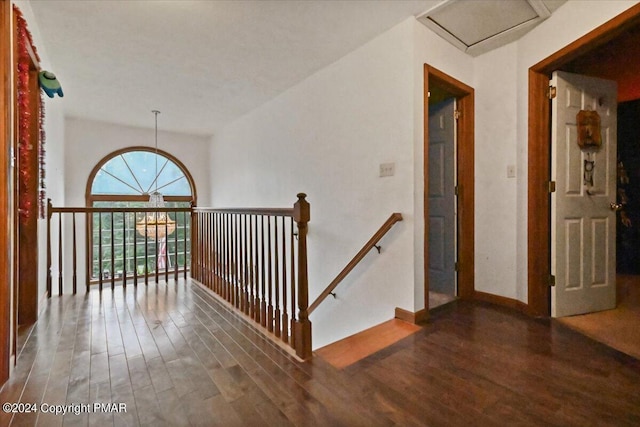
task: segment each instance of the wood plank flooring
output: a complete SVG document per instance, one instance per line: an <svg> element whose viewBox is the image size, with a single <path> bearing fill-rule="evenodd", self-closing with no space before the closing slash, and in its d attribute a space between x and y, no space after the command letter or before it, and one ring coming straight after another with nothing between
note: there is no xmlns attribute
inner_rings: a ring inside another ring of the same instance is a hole
<svg viewBox="0 0 640 427"><path fill-rule="evenodd" d="M333 366L340 369L350 365L378 351L395 343L419 330L420 326L397 319L393 319L338 341L322 348L316 350L315 354L321 357Z"/></svg>
<svg viewBox="0 0 640 427"><path fill-rule="evenodd" d="M483 303L457 301L432 314L430 322L412 335L340 371L318 357L303 364L260 336L245 320L231 313L205 290L186 280L98 292L52 298L40 320L21 341L24 345L11 378L0 392L0 401L58 404L126 403L126 412L87 412L56 415L43 413L15 414L0 413L0 426L289 426L293 425L344 426L497 426L512 425L531 426L640 425L640 362L582 336L556 322L535 319Z"/></svg>
<svg viewBox="0 0 640 427"><path fill-rule="evenodd" d="M636 358L640 358L640 276L624 275L617 275L617 305L615 309L592 313L561 318L558 321L587 336Z"/></svg>

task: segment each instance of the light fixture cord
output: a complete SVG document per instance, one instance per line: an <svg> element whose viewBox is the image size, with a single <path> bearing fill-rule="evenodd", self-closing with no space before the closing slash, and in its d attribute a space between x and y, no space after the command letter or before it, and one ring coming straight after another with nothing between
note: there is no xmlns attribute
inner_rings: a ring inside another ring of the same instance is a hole
<svg viewBox="0 0 640 427"><path fill-rule="evenodd" d="M157 195L158 191L158 114L161 112L157 110L152 110L152 111L155 115L155 192Z"/></svg>

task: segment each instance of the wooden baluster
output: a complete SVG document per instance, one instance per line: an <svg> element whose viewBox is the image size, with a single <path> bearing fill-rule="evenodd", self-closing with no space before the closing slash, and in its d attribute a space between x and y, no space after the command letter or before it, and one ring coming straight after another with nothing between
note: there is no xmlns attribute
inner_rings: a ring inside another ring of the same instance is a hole
<svg viewBox="0 0 640 427"><path fill-rule="evenodd" d="M260 312L259 281L259 245L258 222L258 215L254 215L253 220L254 240L253 238L254 254L253 279L254 295L254 320L258 323L260 323Z"/></svg>
<svg viewBox="0 0 640 427"><path fill-rule="evenodd" d="M219 296L223 294L222 285L223 287L222 276L222 238L223 234L222 223L222 214L216 212L216 226L217 230L216 239L216 292Z"/></svg>
<svg viewBox="0 0 640 427"><path fill-rule="evenodd" d="M209 249L210 271L209 273L210 287L216 293L216 276L215 272L216 266L216 249L217 229L215 219L215 213L209 212L210 233L209 240Z"/></svg>
<svg viewBox="0 0 640 427"><path fill-rule="evenodd" d="M98 215L98 256L98 265L99 269L98 273L99 277L99 291L101 292L103 289L103 267L102 260L103 256L102 245L102 212L99 212Z"/></svg>
<svg viewBox="0 0 640 427"><path fill-rule="evenodd" d="M219 262L218 257L219 247L218 249L219 239L219 231L218 214L215 212L212 213L213 229L213 240L212 244L213 252L213 290L216 294L220 294L219 286L218 273Z"/></svg>
<svg viewBox="0 0 640 427"><path fill-rule="evenodd" d="M191 275L194 279L199 280L199 268L200 246L200 229L199 222L200 212L196 212L194 211L192 215L191 250L192 268Z"/></svg>
<svg viewBox="0 0 640 427"><path fill-rule="evenodd" d="M249 234L248 238L249 246L249 259L248 263L249 273L248 285L249 287L249 316L255 320L255 305L254 282L254 262L253 221L254 215L249 215Z"/></svg>
<svg viewBox="0 0 640 427"><path fill-rule="evenodd" d="M208 244L209 246L208 235L209 233L207 219L207 211L201 213L201 225L202 229L201 234L202 237L199 245L201 250L202 268L201 281L206 287L207 285L208 261Z"/></svg>
<svg viewBox="0 0 640 427"><path fill-rule="evenodd" d="M291 281L290 286L290 292L291 296L290 300L291 310L290 329L291 333L290 342L291 347L295 348L295 335L294 330L295 324L297 320L296 313L296 272L295 267L296 263L294 237L295 239L294 224L294 218L291 218L290 223L290 241L291 245L290 266L290 277Z"/></svg>
<svg viewBox="0 0 640 427"><path fill-rule="evenodd" d="M133 238L133 273L134 287L137 287L138 283L138 271L137 248L137 244L138 236L137 227L136 214L134 213L133 217L134 221L133 227L134 225Z"/></svg>
<svg viewBox="0 0 640 427"><path fill-rule="evenodd" d="M228 215L229 223L229 257L228 261L229 275L227 276L227 280L229 291L229 302L233 304L235 292L234 280L235 258L235 248L234 217L233 213Z"/></svg>
<svg viewBox="0 0 640 427"><path fill-rule="evenodd" d="M210 225L209 246L209 274L210 288L216 293L216 276L215 272L216 266L216 246L217 232L215 220L215 212L208 212L208 221Z"/></svg>
<svg viewBox="0 0 640 427"><path fill-rule="evenodd" d="M248 244L247 215L243 214L242 219L243 217L243 280L242 284L243 294L243 311L245 314L249 314L249 292L248 285L249 287L248 268Z"/></svg>
<svg viewBox="0 0 640 427"><path fill-rule="evenodd" d="M175 218L174 241L174 281L178 281L179 276L178 271L178 250L179 246L178 243L179 225L178 220L179 214L177 211L175 214Z"/></svg>
<svg viewBox="0 0 640 427"><path fill-rule="evenodd" d="M58 223L59 228L58 239L58 287L59 295L63 295L63 255L62 232L62 214L60 211L58 218L59 218Z"/></svg>
<svg viewBox="0 0 640 427"><path fill-rule="evenodd" d="M215 212L209 212L210 219L209 220L211 223L211 240L209 248L211 252L209 255L211 260L211 271L210 275L211 279L211 288L213 292L218 293L218 280L216 270L218 263L216 258L218 254L216 249L218 244L218 226L217 222L218 218Z"/></svg>
<svg viewBox="0 0 640 427"><path fill-rule="evenodd" d="M307 246L306 242L307 228L310 217L310 208L309 203L305 200L306 194L300 193L297 195L298 199L294 206L294 218L297 224L299 236L298 245L298 308L299 310L298 319L295 325L295 332L296 354L301 358L305 360L312 356L311 333L311 323L308 318L308 283L307 260Z"/></svg>
<svg viewBox="0 0 640 427"><path fill-rule="evenodd" d="M219 257L220 261L219 272L220 277L219 278L219 295L223 298L225 298L226 292L225 293L226 285L226 276L225 272L226 266L226 218L224 213L219 214L220 233L219 240L220 238L219 247Z"/></svg>
<svg viewBox="0 0 640 427"><path fill-rule="evenodd" d="M202 234L203 238L201 242L200 246L202 250L202 258L203 272L202 276L201 281L206 287L209 287L208 280L208 274L209 264L208 260L209 244L209 225L207 220L208 218L208 214L206 211L202 213Z"/></svg>
<svg viewBox="0 0 640 427"><path fill-rule="evenodd" d="M145 281L145 286L148 286L148 278L149 274L148 269L148 216L145 212L144 221L145 226L144 228L145 232L144 239L145 244L144 245L144 257L145 265L144 263Z"/></svg>
<svg viewBox="0 0 640 427"><path fill-rule="evenodd" d="M281 328L282 332L281 336L283 342L288 342L288 331L289 325L288 315L287 284L287 260L286 256L287 252L286 247L286 222L285 216L282 216L282 305L283 309L282 318L282 326Z"/></svg>
<svg viewBox="0 0 640 427"><path fill-rule="evenodd" d="M244 256L245 246L243 225L244 215L240 214L237 218L239 231L238 234L239 241L238 262L238 271L237 284L239 292L239 307L240 311L244 312L244 267L245 269Z"/></svg>
<svg viewBox="0 0 640 427"><path fill-rule="evenodd" d="M161 244L161 255L164 259L165 279L165 283L168 283L169 265L168 236L169 238L168 229L168 220L170 219L168 211L165 213L167 220L164 224L164 235L163 240Z"/></svg>
<svg viewBox="0 0 640 427"><path fill-rule="evenodd" d="M52 275L51 271L52 267L52 259L51 236L51 222L53 211L52 203L50 197L47 200L47 258L46 285L47 297L51 299L52 293Z"/></svg>
<svg viewBox="0 0 640 427"><path fill-rule="evenodd" d="M229 274L227 278L229 289L229 301L232 305L234 304L235 290L235 227L234 229L235 221L235 214L229 214L229 223L230 227L229 240Z"/></svg>
<svg viewBox="0 0 640 427"><path fill-rule="evenodd" d="M259 253L259 248L258 215L254 215L253 219L254 239L254 265L253 269L254 273L254 320L258 323L260 323L261 315L259 277L260 279L259 268L260 264Z"/></svg>
<svg viewBox="0 0 640 427"><path fill-rule="evenodd" d="M216 246L218 251L218 265L217 269L218 279L218 295L224 297L224 247L223 245L225 233L225 229L224 216L221 212L217 214L218 231L217 242Z"/></svg>
<svg viewBox="0 0 640 427"><path fill-rule="evenodd" d="M74 296L77 292L77 250L76 227L76 214L74 211L72 214L72 259L72 270L73 268L72 277L72 289Z"/></svg>
<svg viewBox="0 0 640 427"><path fill-rule="evenodd" d="M240 306L240 279L241 281L240 272L241 267L240 264L240 254L239 219L240 215L236 214L234 216L234 259L233 263L234 277L233 283L234 287L234 306L238 309Z"/></svg>
<svg viewBox="0 0 640 427"><path fill-rule="evenodd" d="M235 234L236 244L235 257L236 257L234 265L235 265L235 276L234 280L235 290L235 307L242 311L242 248L241 225L241 215L236 213L235 218Z"/></svg>
<svg viewBox="0 0 640 427"><path fill-rule="evenodd" d="M154 250L155 258L155 273L154 275L155 279L155 283L158 284L159 282L159 256L158 233L158 211L156 211L155 214L155 221L154 228L155 232L154 239L154 246L155 252Z"/></svg>
<svg viewBox="0 0 640 427"><path fill-rule="evenodd" d="M268 288L267 329L269 332L273 332L273 282L272 255L272 248L271 221L271 217L267 215L267 235L268 239L267 242L268 250L267 248L268 266Z"/></svg>
<svg viewBox="0 0 640 427"><path fill-rule="evenodd" d="M237 260L237 272L236 281L238 300L236 305L240 311L244 311L243 302L243 259L243 245L242 222L242 214L238 214L236 217L237 225L237 237L238 241Z"/></svg>
<svg viewBox="0 0 640 427"><path fill-rule="evenodd" d="M124 211L122 212L123 224L123 265L122 284L123 288L126 288L127 276L127 221L128 214Z"/></svg>
<svg viewBox="0 0 640 427"><path fill-rule="evenodd" d="M266 272L265 249L265 228L264 215L261 215L261 301L260 305L261 309L261 315L260 322L263 327L266 327L267 321L266 296Z"/></svg>
<svg viewBox="0 0 640 427"><path fill-rule="evenodd" d="M112 211L110 214L110 234L111 239L110 243L111 251L111 266L110 275L111 289L113 290L115 287L115 245L114 222L114 214Z"/></svg>
<svg viewBox="0 0 640 427"><path fill-rule="evenodd" d="M92 257L93 253L93 248L90 244L90 242L92 246L94 240L93 235L94 218L93 213L84 212L85 224L85 281L86 293L90 293L90 288L93 269L93 261Z"/></svg>
<svg viewBox="0 0 640 427"><path fill-rule="evenodd" d="M232 247L231 232L232 228L231 221L231 214L225 214L226 229L225 240L225 298L228 302L232 302L232 292L230 276L231 274L231 263Z"/></svg>
<svg viewBox="0 0 640 427"><path fill-rule="evenodd" d="M279 268L279 250L278 227L278 217L274 215L274 248L275 252L274 263L274 286L275 306L274 319L275 323L274 330L276 338L281 336L281 311L280 307Z"/></svg>
<svg viewBox="0 0 640 427"><path fill-rule="evenodd" d="M194 259L195 248L194 250L194 245L196 233L194 232L195 222L195 213L194 208L195 206L192 200L191 204L189 229L190 243L189 250L190 256L190 273L193 278L195 262ZM184 226L183 230L184 244L184 255L183 276L186 281L187 277L187 267L188 263L187 254L187 217L186 212L183 214Z"/></svg>

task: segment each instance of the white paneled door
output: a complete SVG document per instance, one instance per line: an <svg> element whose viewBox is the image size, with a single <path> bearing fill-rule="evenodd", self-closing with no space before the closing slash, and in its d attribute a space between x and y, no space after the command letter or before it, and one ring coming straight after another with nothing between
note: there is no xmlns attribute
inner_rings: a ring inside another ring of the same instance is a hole
<svg viewBox="0 0 640 427"><path fill-rule="evenodd" d="M617 87L615 82L558 71L553 74L551 86L556 88L556 96L552 100L552 179L555 183L555 190L551 195L551 273L556 281L552 289L551 311L554 318L615 308L616 302L615 217L616 189L616 150L617 146L616 133Z"/></svg>
<svg viewBox="0 0 640 427"><path fill-rule="evenodd" d="M429 219L429 290L450 295L456 295L456 273L455 269L456 255L456 223L455 168L456 126L454 117L455 109L455 97L429 106L429 180L428 187Z"/></svg>

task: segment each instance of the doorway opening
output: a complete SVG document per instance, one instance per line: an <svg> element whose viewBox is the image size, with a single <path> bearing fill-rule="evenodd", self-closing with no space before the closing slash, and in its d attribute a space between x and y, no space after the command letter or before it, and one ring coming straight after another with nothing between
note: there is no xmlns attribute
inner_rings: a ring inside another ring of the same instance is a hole
<svg viewBox="0 0 640 427"><path fill-rule="evenodd" d="M424 161L424 211L425 231L424 240L425 308L426 312L436 304L445 303L457 298L470 298L474 297L474 162L474 89L428 65L424 66L424 110L425 114Z"/></svg>
<svg viewBox="0 0 640 427"><path fill-rule="evenodd" d="M528 251L529 312L533 315L550 316L551 310L549 279L551 263L550 254L551 247L550 228L550 190L551 164L549 79L553 71L559 70L617 81L619 89L618 102L640 98L640 76L637 72L640 62L634 53L640 49L640 5L636 5L530 68L529 73L529 118ZM629 352L610 340L627 341L622 324L612 319L604 320L590 321L592 326L598 325L601 332L581 330L585 334L625 352ZM618 309L584 316L609 316L630 301L620 298L626 296L635 299L640 312L640 302L634 290L640 286L640 280L633 280L638 276L625 276L617 275ZM621 218L618 214L617 246L619 250ZM567 324L582 316L567 318ZM619 262L621 253L618 249Z"/></svg>

